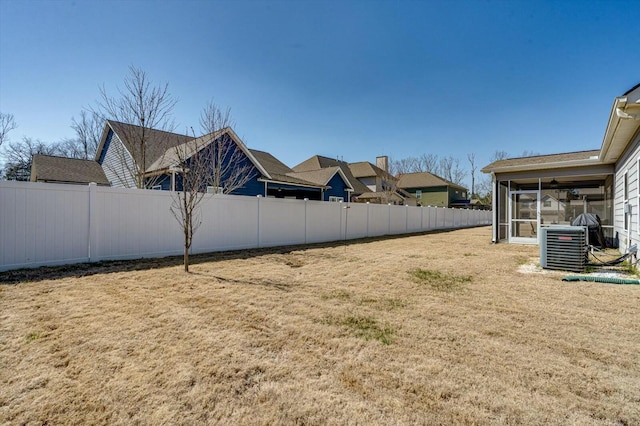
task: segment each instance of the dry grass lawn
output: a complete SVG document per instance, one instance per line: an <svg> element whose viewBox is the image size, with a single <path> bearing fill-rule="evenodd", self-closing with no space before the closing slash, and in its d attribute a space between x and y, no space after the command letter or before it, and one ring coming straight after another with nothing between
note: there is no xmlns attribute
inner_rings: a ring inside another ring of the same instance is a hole
<svg viewBox="0 0 640 426"><path fill-rule="evenodd" d="M490 227L368 241L358 243L196 256L192 274L185 275L176 259L45 269L26 274L0 273L0 377L0 424L361 424L640 424L640 286L561 282L562 273L521 274L517 267L537 256L537 247L490 244Z"/></svg>

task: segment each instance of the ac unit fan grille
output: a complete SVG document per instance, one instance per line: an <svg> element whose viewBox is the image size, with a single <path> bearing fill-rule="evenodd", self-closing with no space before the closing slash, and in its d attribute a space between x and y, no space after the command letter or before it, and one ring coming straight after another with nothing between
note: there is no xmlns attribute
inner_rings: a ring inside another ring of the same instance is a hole
<svg viewBox="0 0 640 426"><path fill-rule="evenodd" d="M563 270L577 272L583 272L586 266L587 254L587 240L586 227L548 227L541 230L540 252L541 266L546 269Z"/></svg>

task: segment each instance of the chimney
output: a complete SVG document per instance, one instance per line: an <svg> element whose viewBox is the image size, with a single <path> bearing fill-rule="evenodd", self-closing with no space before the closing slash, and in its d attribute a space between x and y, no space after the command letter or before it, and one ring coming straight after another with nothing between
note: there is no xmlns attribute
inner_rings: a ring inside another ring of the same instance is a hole
<svg viewBox="0 0 640 426"><path fill-rule="evenodd" d="M388 156L384 155L386 156L380 156L376 157L376 166L386 172L388 172Z"/></svg>

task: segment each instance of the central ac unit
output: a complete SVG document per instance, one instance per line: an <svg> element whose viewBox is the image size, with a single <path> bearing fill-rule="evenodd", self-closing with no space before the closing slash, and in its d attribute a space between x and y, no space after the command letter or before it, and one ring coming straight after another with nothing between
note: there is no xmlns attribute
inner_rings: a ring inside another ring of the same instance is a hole
<svg viewBox="0 0 640 426"><path fill-rule="evenodd" d="M588 235L587 228L582 226L550 226L541 228L540 251L540 263L543 268L548 269L562 270L578 272L583 272L585 268L588 256Z"/></svg>

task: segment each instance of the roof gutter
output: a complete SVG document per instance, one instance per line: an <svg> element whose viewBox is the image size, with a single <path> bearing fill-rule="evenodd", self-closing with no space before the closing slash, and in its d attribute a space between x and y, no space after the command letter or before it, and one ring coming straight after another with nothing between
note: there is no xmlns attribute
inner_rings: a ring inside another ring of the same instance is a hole
<svg viewBox="0 0 640 426"><path fill-rule="evenodd" d="M630 104L627 96L616 97L615 99L605 133L600 155L600 159L605 160L611 148L614 144L615 138L622 121L625 120L640 120L640 104L636 102Z"/></svg>
<svg viewBox="0 0 640 426"><path fill-rule="evenodd" d="M330 188L330 187L323 185L308 185L296 183L280 181L276 180L260 178L259 177L258 181L268 183L273 183L285 185L290 186L295 186L311 188L320 189L325 189Z"/></svg>
<svg viewBox="0 0 640 426"><path fill-rule="evenodd" d="M591 159L569 160L552 163L509 166L488 170L480 170L484 173L500 173L516 171L541 170L555 169L560 168L569 167L588 166L600 164L604 162L599 158L589 158Z"/></svg>

